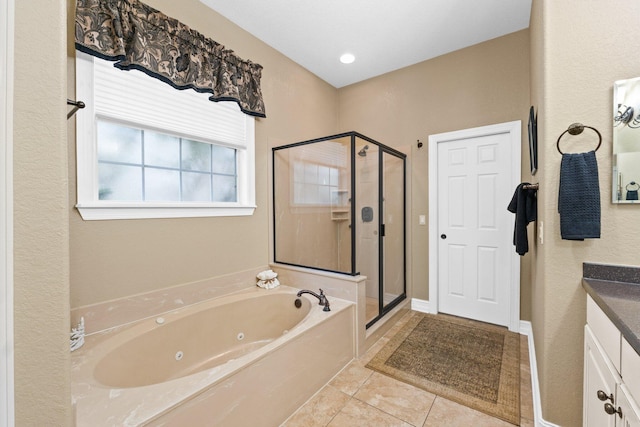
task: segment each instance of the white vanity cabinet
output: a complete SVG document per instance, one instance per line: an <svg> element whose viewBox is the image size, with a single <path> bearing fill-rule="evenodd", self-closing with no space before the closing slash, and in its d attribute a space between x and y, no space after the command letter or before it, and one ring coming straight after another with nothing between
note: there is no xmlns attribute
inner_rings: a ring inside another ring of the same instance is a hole
<svg viewBox="0 0 640 427"><path fill-rule="evenodd" d="M606 315L597 305L589 295L587 301L587 324L585 328L583 410L583 427L640 427L640 410L636 402L640 399L640 357L624 338L620 332Z"/></svg>
<svg viewBox="0 0 640 427"><path fill-rule="evenodd" d="M617 402L619 413L616 419L617 426L626 427L640 427L640 410L628 390L628 389L624 383L618 386Z"/></svg>

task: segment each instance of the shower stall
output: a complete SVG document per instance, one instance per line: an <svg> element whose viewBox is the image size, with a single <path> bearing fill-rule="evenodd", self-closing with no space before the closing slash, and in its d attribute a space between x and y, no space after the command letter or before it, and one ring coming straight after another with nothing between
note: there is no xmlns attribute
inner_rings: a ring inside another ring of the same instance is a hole
<svg viewBox="0 0 640 427"><path fill-rule="evenodd" d="M406 194L406 155L356 132L350 132L273 148L273 202L274 262L355 276L366 275L366 327L371 326L406 297L406 237L405 216Z"/></svg>

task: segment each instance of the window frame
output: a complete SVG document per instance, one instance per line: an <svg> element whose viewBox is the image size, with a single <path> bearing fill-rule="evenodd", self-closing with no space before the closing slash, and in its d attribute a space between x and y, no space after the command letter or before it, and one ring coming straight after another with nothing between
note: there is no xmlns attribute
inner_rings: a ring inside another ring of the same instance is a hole
<svg viewBox="0 0 640 427"><path fill-rule="evenodd" d="M224 143L214 140L205 140L200 136L191 135L187 133L181 134L139 122L126 120L97 113L95 108L94 85L94 61L104 60L76 51L76 96L87 106L76 114L77 202L75 206L84 220L148 219L159 218L218 217L229 216L252 216L256 208L255 201L255 118L241 112L235 103L224 103L244 116L244 144ZM99 118L124 125L201 141L236 149L237 159L237 202L122 202L98 199L98 191L97 118ZM210 102L205 94L200 94L204 103Z"/></svg>

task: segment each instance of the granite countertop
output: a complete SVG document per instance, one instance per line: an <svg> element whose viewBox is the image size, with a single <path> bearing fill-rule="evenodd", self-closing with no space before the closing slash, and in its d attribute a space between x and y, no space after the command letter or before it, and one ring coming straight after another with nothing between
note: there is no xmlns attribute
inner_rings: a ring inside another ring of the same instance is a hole
<svg viewBox="0 0 640 427"><path fill-rule="evenodd" d="M640 285L635 278L622 277L612 274L598 274L597 265L585 265L582 283L583 287L619 330L631 346L640 354ZM608 273L612 273L611 266L606 266ZM622 267L628 274L630 267ZM622 281L618 279L623 279L631 281Z"/></svg>

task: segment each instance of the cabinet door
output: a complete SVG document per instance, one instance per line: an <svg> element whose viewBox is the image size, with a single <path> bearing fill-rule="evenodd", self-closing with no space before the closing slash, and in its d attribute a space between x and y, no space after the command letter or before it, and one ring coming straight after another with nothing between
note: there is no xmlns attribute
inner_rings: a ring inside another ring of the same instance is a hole
<svg viewBox="0 0 640 427"><path fill-rule="evenodd" d="M616 427L640 427L640 410L631 398L628 390L626 386L623 384L619 386L617 395L619 415L617 417L617 423Z"/></svg>
<svg viewBox="0 0 640 427"><path fill-rule="evenodd" d="M622 338L621 349L621 374L622 380L627 388L628 396L632 401L640 402L640 356L629 343L626 339Z"/></svg>
<svg viewBox="0 0 640 427"><path fill-rule="evenodd" d="M620 382L620 378L615 370L609 361L605 359L601 350L588 325L585 328L584 380L583 395L583 427L615 427L617 415L611 415L605 412L605 404L609 403L617 408L615 399L616 385Z"/></svg>

